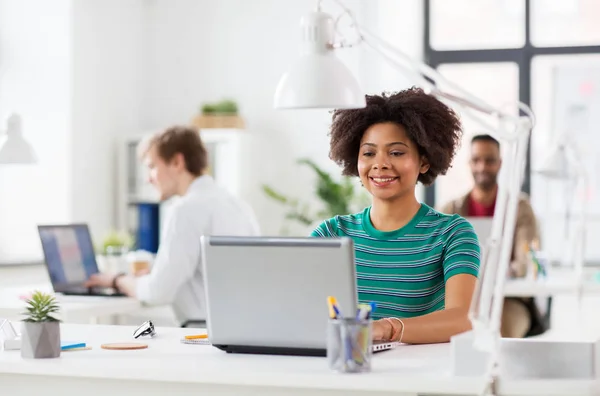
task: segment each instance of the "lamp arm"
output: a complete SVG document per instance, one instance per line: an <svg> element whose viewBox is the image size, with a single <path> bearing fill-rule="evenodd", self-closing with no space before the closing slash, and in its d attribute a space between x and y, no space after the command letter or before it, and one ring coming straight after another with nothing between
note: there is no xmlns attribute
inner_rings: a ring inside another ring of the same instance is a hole
<svg viewBox="0 0 600 396"><path fill-rule="evenodd" d="M379 37L363 26L359 25L352 11L345 6L340 0L333 0L345 12L336 19L336 25L344 15L348 15L352 22L352 26L356 31L358 38L355 42L342 41L337 43L332 43L333 48L351 47L364 43L393 65L412 77L431 93L465 107L482 113L509 120L516 123L519 117L505 112L473 95L458 85L448 80L435 69L424 63L418 62L388 42ZM523 103L518 102L518 107L534 122L534 115L530 108ZM441 91L438 86L442 83L457 92L460 96ZM391 52L393 56L388 55L386 51ZM322 0L318 0L319 8Z"/></svg>
<svg viewBox="0 0 600 396"><path fill-rule="evenodd" d="M429 93L459 106L479 123L489 130L491 135L506 144L508 154L503 163L503 170L499 184L495 213L492 222L491 236L485 243L485 256L481 259L480 277L475 290L468 314L473 326L476 347L491 354L487 375L491 375L498 361L500 336L500 323L504 298L504 287L510 262L521 186L524 178L527 150L532 129L535 123L534 115L529 106L521 102L516 102L516 106L523 115L513 114L491 105L443 77L438 71L428 65L416 61L392 45L358 24L352 12L339 0L333 0L344 12L336 20L335 27L345 14L351 19L358 38L355 42L347 42L329 43L332 49L354 46L363 42L399 70L416 80ZM483 119L482 114L496 121L497 125ZM323 0L318 0L319 11ZM445 88L450 88L453 93L447 92Z"/></svg>
<svg viewBox="0 0 600 396"><path fill-rule="evenodd" d="M517 127L518 134L516 140L512 142L508 160L513 164L507 169L504 186L499 185L499 190L503 189L503 203L500 207L501 212L494 216L493 223L498 231L502 230L499 257L496 263L496 278L493 291L493 305L490 314L491 321L490 328L495 331L500 329L504 297L504 287L507 276L512 253L514 233L515 229L521 188L524 177L527 150L531 129L528 117L523 117Z"/></svg>
<svg viewBox="0 0 600 396"><path fill-rule="evenodd" d="M428 65L414 60L409 56L358 23L352 11L345 6L340 0L333 0L343 10L343 14L336 18L336 25L344 15L348 15L358 36L357 40L353 42L343 41L331 44L333 48L344 48L353 47L361 43L365 44L371 49L393 66L399 69L405 74L411 77L429 93L458 105L472 118L487 129L494 130L500 129L498 125L492 125L488 120L484 120L479 114L474 114L473 110L490 116L500 122L509 121L515 124L521 122L521 117L505 112L500 109L489 104L465 90L456 84L448 80L436 70ZM521 102L516 102L517 106L531 122L531 128L535 123L535 117L530 107ZM452 89L458 95L447 92L439 88L440 83ZM318 0L319 8L322 0Z"/></svg>
<svg viewBox="0 0 600 396"><path fill-rule="evenodd" d="M465 99L440 90L420 73L414 69L409 67L380 49L371 40L365 39L364 43L368 45L371 49L393 66L399 69L412 78L417 81L420 81L420 85L424 87L429 93L452 102L460 105L471 114L468 115L487 129L496 130L498 127L492 124L478 115L472 113L469 108L475 109L480 112L487 114L492 114L487 111L485 107L466 100Z"/></svg>
<svg viewBox="0 0 600 396"><path fill-rule="evenodd" d="M578 226L578 232L575 240L580 244L577 250L578 254L574 264L576 277L578 282L581 282L583 277L583 268L585 260L586 242L587 234L586 229L588 206L588 192L589 184L586 176L583 172L580 176L580 182L582 186L584 196L583 196L581 204L581 211Z"/></svg>
<svg viewBox="0 0 600 396"><path fill-rule="evenodd" d="M431 94L439 98L456 104L476 121L490 131L491 135L506 144L508 155L503 162L504 175L499 183L498 194L490 239L481 243L485 246L485 256L481 259L480 280L477 284L469 312L469 316L476 334L476 343L479 348L494 354L498 353L499 330L504 297L504 286L510 262L520 192L524 176L527 151L530 136L535 120L532 110L522 102L515 103L523 115L514 115L491 105L443 77L438 71L428 65L416 61L392 45L358 24L352 12L339 0L334 0L352 20L352 24L359 38L356 43L341 42L332 44L333 48L351 47L362 42L403 73L413 78ZM442 85L453 93L441 89Z"/></svg>
<svg viewBox="0 0 600 396"><path fill-rule="evenodd" d="M421 85L429 90L433 94L444 97L453 102L474 109L481 113L509 119L516 121L516 117L510 114L505 113L487 103L481 99L476 97L454 83L448 80L436 70L427 64L415 61L409 56L373 33L368 29L360 25L356 24L356 28L362 40L370 46L382 56L388 60L392 58L384 52L387 51L399 60L392 61L395 66L400 67L406 72L414 76L419 81ZM439 86L443 84L461 96L453 95L447 92L440 91ZM400 65L402 61L406 65Z"/></svg>
<svg viewBox="0 0 600 396"><path fill-rule="evenodd" d="M586 229L588 206L588 197L589 181L586 169L581 155L574 144L569 142L565 142L565 154L573 169L576 175L576 179L582 191L581 208L575 234L571 236L573 238L575 247L573 254L575 274L578 282L582 280L585 257L586 241ZM574 194L578 194L576 188Z"/></svg>
<svg viewBox="0 0 600 396"><path fill-rule="evenodd" d="M493 107L442 77L439 73L428 66L418 64L390 45L385 43L386 52L380 49L377 44L384 40L368 38L376 37L361 28L365 35L364 42L394 66L423 82L432 95L459 105L463 110L467 110L475 121L491 131L489 133L506 144L508 156L503 162L504 176L499 183L498 194L490 239L481 243L485 245L485 256L482 260L480 272L482 276L474 294L469 313L469 317L478 336L476 343L479 348L493 353L497 353L501 315L503 307L504 286L509 267L520 192L524 176L527 148L534 121L533 113L527 105L518 101L517 106L526 115L515 116ZM441 80L461 96L443 91L436 86ZM498 122L496 126L474 112L490 116ZM388 52L392 53L398 57L391 56Z"/></svg>

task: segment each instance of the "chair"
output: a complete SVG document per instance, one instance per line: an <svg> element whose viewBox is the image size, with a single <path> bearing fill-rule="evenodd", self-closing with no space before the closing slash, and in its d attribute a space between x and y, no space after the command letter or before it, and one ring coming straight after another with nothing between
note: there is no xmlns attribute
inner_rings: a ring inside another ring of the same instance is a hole
<svg viewBox="0 0 600 396"><path fill-rule="evenodd" d="M527 299L525 303L530 314L531 320L531 324L530 328L525 337L537 336L542 334L549 330L551 317L552 297L547 297L547 310L543 316L535 302L534 298Z"/></svg>

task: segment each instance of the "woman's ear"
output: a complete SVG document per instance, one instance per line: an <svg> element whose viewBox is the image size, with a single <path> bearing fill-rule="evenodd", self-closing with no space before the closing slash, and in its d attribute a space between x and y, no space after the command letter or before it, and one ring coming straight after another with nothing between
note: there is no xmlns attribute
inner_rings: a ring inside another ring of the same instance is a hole
<svg viewBox="0 0 600 396"><path fill-rule="evenodd" d="M425 174L430 168L430 165L428 159L424 156L422 156L421 159L421 163L420 172L421 174Z"/></svg>

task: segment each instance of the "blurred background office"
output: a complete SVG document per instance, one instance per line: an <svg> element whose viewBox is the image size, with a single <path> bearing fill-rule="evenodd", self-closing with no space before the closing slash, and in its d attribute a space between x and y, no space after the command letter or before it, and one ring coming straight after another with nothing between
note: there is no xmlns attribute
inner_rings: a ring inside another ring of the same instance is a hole
<svg viewBox="0 0 600 396"><path fill-rule="evenodd" d="M315 6L315 0L0 0L0 119L4 122L13 111L21 116L23 133L36 151L36 165L0 165L0 286L47 282L36 224L87 222L100 258L120 247L155 251L159 242L160 223L169 205L158 205L153 189L147 184L145 170L135 157L135 146L142 136L173 124L192 123L199 127L211 155L211 170L216 180L252 205L264 235L307 235L317 221L335 214L360 210L368 201L356 181L342 178L336 165L328 159L328 127L331 114L326 110L274 111L273 94L279 78L298 54L300 16ZM427 62L449 79L492 104L517 113L516 100L531 105L536 115L523 187L539 220L544 257L553 263L570 262L571 239L578 235L571 230L581 215L581 202L587 202L586 273L593 278L600 263L600 245L592 243L600 236L600 218L595 210L600 202L600 186L595 178L597 138L600 121L600 28L594 16L600 15L600 2L588 0L346 0L360 22L416 60ZM365 46L337 53L357 77L365 93L400 90L414 84ZM434 207L461 196L474 187L469 166L469 140L483 130L466 116L464 142L451 170L431 187L418 189L419 199ZM589 178L584 190L571 173L565 180L553 180L537 172L548 154L564 147L567 140ZM553 323L562 324L576 320L569 308L576 297L566 294L553 303ZM325 197L318 193L318 187L337 191L332 184L349 184L346 193ZM596 301L592 295L583 302L591 307ZM351 32L343 20L338 28Z"/></svg>

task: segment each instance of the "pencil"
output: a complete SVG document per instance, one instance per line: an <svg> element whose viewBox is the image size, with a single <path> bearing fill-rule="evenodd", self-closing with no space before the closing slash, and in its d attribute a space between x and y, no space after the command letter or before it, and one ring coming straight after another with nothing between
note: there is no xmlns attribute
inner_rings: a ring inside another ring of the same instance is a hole
<svg viewBox="0 0 600 396"><path fill-rule="evenodd" d="M200 334L198 335L189 335L185 336L185 339L204 339L208 338L208 334Z"/></svg>

